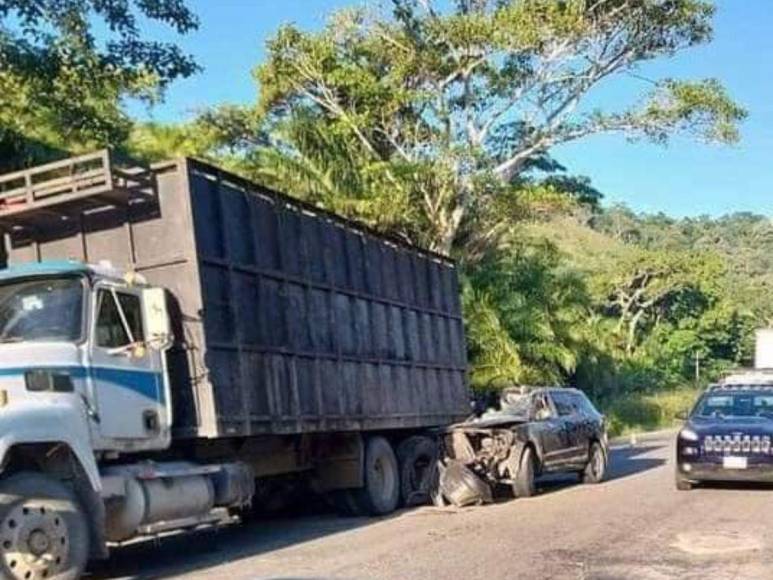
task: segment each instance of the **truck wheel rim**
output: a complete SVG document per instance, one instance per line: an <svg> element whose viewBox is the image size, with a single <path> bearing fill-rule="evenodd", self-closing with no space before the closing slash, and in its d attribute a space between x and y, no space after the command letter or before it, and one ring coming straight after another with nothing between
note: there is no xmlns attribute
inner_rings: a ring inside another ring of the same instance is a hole
<svg viewBox="0 0 773 580"><path fill-rule="evenodd" d="M2 559L6 570L14 578L26 580L35 580L53 577L65 567L69 542L69 536L65 520L57 511L44 506L25 503L16 506L8 513L0 524L0 546L2 550Z"/></svg>

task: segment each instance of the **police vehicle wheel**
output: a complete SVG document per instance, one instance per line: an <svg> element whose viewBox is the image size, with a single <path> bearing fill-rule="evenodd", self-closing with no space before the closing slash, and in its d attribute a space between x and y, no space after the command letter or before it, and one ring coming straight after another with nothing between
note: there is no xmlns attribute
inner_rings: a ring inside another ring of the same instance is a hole
<svg viewBox="0 0 773 580"><path fill-rule="evenodd" d="M677 472L675 479L675 485L677 490L682 491L689 491L693 489L693 483L683 477Z"/></svg>
<svg viewBox="0 0 773 580"><path fill-rule="evenodd" d="M0 481L0 576L16 580L75 580L81 576L86 566L89 554L89 532L86 514L72 490L58 480L40 473L22 472Z"/></svg>

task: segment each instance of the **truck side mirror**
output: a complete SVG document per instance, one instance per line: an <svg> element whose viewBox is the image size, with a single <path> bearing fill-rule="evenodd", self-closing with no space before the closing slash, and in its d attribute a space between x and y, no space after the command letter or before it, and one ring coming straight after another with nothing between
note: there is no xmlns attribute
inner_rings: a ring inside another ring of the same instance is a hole
<svg viewBox="0 0 773 580"><path fill-rule="evenodd" d="M149 288L142 291L143 306L146 329L146 339L149 346L161 349L165 348L171 344L173 338L171 328L167 307L165 290L161 288Z"/></svg>

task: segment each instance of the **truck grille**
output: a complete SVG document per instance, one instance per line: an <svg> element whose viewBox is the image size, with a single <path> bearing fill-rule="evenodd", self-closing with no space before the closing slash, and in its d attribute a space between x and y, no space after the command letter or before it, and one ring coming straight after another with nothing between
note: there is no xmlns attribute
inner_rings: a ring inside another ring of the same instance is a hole
<svg viewBox="0 0 773 580"><path fill-rule="evenodd" d="M739 434L727 435L705 436L703 443L704 451L708 453L727 453L731 452L736 453L771 454L773 451L771 448L771 436L766 436Z"/></svg>

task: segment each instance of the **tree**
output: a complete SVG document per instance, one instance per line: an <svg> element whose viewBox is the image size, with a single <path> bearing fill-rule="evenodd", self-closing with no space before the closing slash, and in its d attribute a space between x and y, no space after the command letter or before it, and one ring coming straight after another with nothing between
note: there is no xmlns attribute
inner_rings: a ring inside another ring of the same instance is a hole
<svg viewBox="0 0 773 580"><path fill-rule="evenodd" d="M468 276L468 286L463 296L471 363L471 373L474 386L500 386L509 382L542 383L561 383L574 372L583 329L590 314L590 298L583 280L577 273L567 269L564 258L550 242L522 239L519 244L505 252L487 256Z"/></svg>
<svg viewBox="0 0 773 580"><path fill-rule="evenodd" d="M182 156L207 158L213 142L211 134L194 124L163 124L152 122L145 123L134 123L125 140L118 149L118 155L147 164Z"/></svg>
<svg viewBox="0 0 773 580"><path fill-rule="evenodd" d="M666 78L648 85L640 105L615 111L591 110L582 104L601 82L632 73L641 62L671 55L711 39L713 6L703 0L459 0L447 10L429 0L394 0L391 15L360 10L339 11L322 32L304 32L293 26L282 27L268 44L268 60L255 70L261 90L257 106L241 110L245 130L230 133L231 142L243 150L266 147L266 139L289 164L307 160L303 138L284 129L301 117L312 134L321 133L348 151L341 163L356 162L360 174L372 176L380 188L367 179L358 197L397 196L417 219L408 235L432 249L447 253L460 244L493 245L508 228L501 225L520 215L522 191L530 191L535 163L555 146L595 134L614 132L664 143L673 132L687 133L710 142L730 143L738 139L737 124L746 115L716 80L680 81ZM547 190L549 197L558 191L553 187ZM226 119L235 119L231 107ZM217 111L209 119L217 123Z"/></svg>
<svg viewBox="0 0 773 580"><path fill-rule="evenodd" d="M724 274L724 266L716 256L689 252L643 250L634 254L631 260L618 266L618 271L606 282L608 289L606 308L608 312L617 318L617 332L624 335L624 352L630 356L633 352L639 339L639 334L645 322L656 326L662 322L698 316L712 304L718 292L718 285Z"/></svg>
<svg viewBox="0 0 773 580"><path fill-rule="evenodd" d="M180 0L0 0L0 150L3 168L35 163L60 151L120 144L128 134L130 123L122 108L122 100L132 96L152 103L161 96L166 86L175 79L189 76L198 70L196 63L173 44L144 39L139 32L146 19L168 24L181 35L198 28L197 18Z"/></svg>

